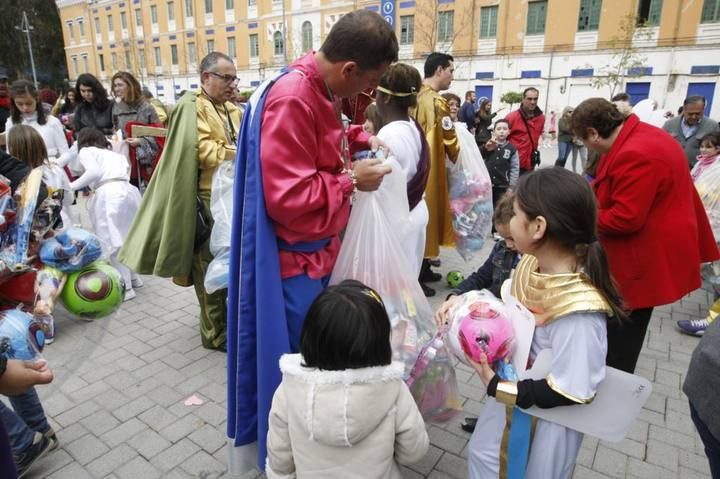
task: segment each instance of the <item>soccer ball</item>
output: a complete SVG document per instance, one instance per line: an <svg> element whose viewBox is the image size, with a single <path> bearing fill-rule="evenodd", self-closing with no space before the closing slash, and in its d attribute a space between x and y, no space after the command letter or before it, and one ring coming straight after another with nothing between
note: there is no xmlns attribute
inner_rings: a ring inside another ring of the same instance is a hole
<svg viewBox="0 0 720 479"><path fill-rule="evenodd" d="M98 319L109 315L116 311L123 302L126 286L119 272L106 262L95 262L68 276L67 282L61 294L64 305L68 311L84 319Z"/></svg>
<svg viewBox="0 0 720 479"><path fill-rule="evenodd" d="M455 288L465 279L462 273L454 270L449 272L446 277L448 285L452 288Z"/></svg>

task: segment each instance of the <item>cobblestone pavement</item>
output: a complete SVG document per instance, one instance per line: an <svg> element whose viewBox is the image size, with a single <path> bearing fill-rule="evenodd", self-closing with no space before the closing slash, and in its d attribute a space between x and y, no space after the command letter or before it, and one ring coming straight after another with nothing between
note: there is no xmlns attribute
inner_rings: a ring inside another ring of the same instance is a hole
<svg viewBox="0 0 720 479"><path fill-rule="evenodd" d="M226 416L225 354L201 348L198 330L198 305L192 288L180 288L165 279L144 276L145 286L137 291L137 298L124 304L115 316L91 322L75 320L58 306L56 341L44 351L56 376L52 385L38 388L45 410L60 439L61 447L41 460L27 477L60 479L105 478L226 478L225 420ZM677 319L704 317L710 298L707 292L699 291L674 304L655 310L637 372L653 381L653 393L625 441L615 444L585 438L574 474L574 479L615 478L709 478L709 470L700 441L690 420L687 402L680 388L697 339L679 334L673 325ZM429 427L431 446L424 460L404 470L405 478L465 478L468 435L460 429L461 416L447 425ZM485 392L478 378L466 366L458 366L457 373L467 415L478 414ZM440 272L459 270L467 275L478 267L485 253L466 265L454 251L444 250ZM430 301L435 309L447 293L447 287L438 282L438 295ZM185 406L182 402L193 394L203 399L203 405Z"/></svg>

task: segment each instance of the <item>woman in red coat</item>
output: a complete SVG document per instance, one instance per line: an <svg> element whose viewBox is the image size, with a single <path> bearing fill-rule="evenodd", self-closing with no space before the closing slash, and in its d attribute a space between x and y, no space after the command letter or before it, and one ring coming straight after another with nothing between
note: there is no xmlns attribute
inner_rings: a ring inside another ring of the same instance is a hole
<svg viewBox="0 0 720 479"><path fill-rule="evenodd" d="M602 154L592 186L598 202L598 238L606 250L612 274L619 287L630 315L629 321L620 325L608 324L608 365L629 372L633 372L644 340L653 307L674 302L701 286L700 264L720 257L706 214L691 180L684 152L678 143L664 131L641 121L634 115L625 116L610 102L600 98L592 98L583 102L575 109L572 119L573 133L584 141L586 146Z"/></svg>

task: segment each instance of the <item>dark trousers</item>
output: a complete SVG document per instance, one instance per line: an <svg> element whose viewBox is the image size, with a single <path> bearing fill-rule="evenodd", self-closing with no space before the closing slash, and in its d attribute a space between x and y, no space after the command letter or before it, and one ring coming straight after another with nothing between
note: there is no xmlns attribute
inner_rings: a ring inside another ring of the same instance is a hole
<svg viewBox="0 0 720 479"><path fill-rule="evenodd" d="M720 440L714 436L699 416L691 402L690 405L690 410L692 419L704 445L705 452L709 462L711 473L713 479L720 479Z"/></svg>
<svg viewBox="0 0 720 479"><path fill-rule="evenodd" d="M613 321L608 324L608 351L606 361L607 365L626 372L633 373L635 369L638 358L643 345L648 325L652 314L653 308L636 309L631 312L627 320L623 322Z"/></svg>

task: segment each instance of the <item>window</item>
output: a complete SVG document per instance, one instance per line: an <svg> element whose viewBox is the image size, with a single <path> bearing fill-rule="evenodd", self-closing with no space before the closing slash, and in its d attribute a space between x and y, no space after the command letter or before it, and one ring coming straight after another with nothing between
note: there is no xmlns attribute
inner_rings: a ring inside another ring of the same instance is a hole
<svg viewBox="0 0 720 479"><path fill-rule="evenodd" d="M121 12L120 14L121 24L121 28L124 30L126 30L128 26L127 23L127 15L125 12Z"/></svg>
<svg viewBox="0 0 720 479"><path fill-rule="evenodd" d="M497 34L497 22L498 6L491 6L487 7L481 7L480 37L481 38L495 38Z"/></svg>
<svg viewBox="0 0 720 479"><path fill-rule="evenodd" d="M703 23L709 23L720 22L720 0L705 0L702 12L701 21Z"/></svg>
<svg viewBox="0 0 720 479"><path fill-rule="evenodd" d="M107 24L108 32L113 32L113 22L112 15L108 15L107 18Z"/></svg>
<svg viewBox="0 0 720 479"><path fill-rule="evenodd" d="M145 55L144 49L139 51L139 57L140 67L143 71L146 68Z"/></svg>
<svg viewBox="0 0 720 479"><path fill-rule="evenodd" d="M95 17L94 20L95 25L95 29L96 35L100 35L101 33L100 25L100 21L98 17Z"/></svg>
<svg viewBox="0 0 720 479"><path fill-rule="evenodd" d="M602 0L581 0L578 21L578 31L597 31L599 27Z"/></svg>
<svg viewBox="0 0 720 479"><path fill-rule="evenodd" d="M156 24L158 23L158 19L157 6L155 5L151 5L150 8L151 18L151 22L152 24Z"/></svg>
<svg viewBox="0 0 720 479"><path fill-rule="evenodd" d="M234 37L229 37L227 40L227 53L230 58L235 59L236 57L236 38Z"/></svg>
<svg viewBox="0 0 720 479"><path fill-rule="evenodd" d="M256 6L257 2L257 0L248 0L248 6Z"/></svg>
<svg viewBox="0 0 720 479"><path fill-rule="evenodd" d="M645 26L658 26L660 22L663 0L640 0L639 2L637 20L638 25Z"/></svg>
<svg viewBox="0 0 720 479"><path fill-rule="evenodd" d="M100 54L98 55L99 59L99 65L100 71L104 71L105 69L104 59L104 55L102 54Z"/></svg>
<svg viewBox="0 0 720 479"><path fill-rule="evenodd" d="M408 15L406 16L400 16L400 45L413 45L414 41L414 15Z"/></svg>
<svg viewBox="0 0 720 479"><path fill-rule="evenodd" d="M78 61L76 56L73 56L72 59L73 69L75 73L76 76L80 74L78 67Z"/></svg>
<svg viewBox="0 0 720 479"><path fill-rule="evenodd" d="M74 32L73 25L72 21L68 21L67 24L70 40L74 40Z"/></svg>
<svg viewBox="0 0 720 479"><path fill-rule="evenodd" d="M125 60L125 68L128 70L132 70L132 64L131 59L130 52L126 50L124 54Z"/></svg>
<svg viewBox="0 0 720 479"><path fill-rule="evenodd" d="M117 55L114 51L112 54L111 52L111 65L113 72L117 71L118 70L117 63Z"/></svg>
<svg viewBox="0 0 720 479"><path fill-rule="evenodd" d="M305 52L309 51L313 49L313 38L312 23L309 21L305 21L302 25L302 51Z"/></svg>
<svg viewBox="0 0 720 479"><path fill-rule="evenodd" d="M154 47L154 55L155 63L156 67L160 67L162 62L161 59L161 51L160 47Z"/></svg>
<svg viewBox="0 0 720 479"><path fill-rule="evenodd" d="M135 20L136 26L142 28L143 24L143 19L141 10L135 10Z"/></svg>
<svg viewBox="0 0 720 479"><path fill-rule="evenodd" d="M284 45L282 32L276 31L273 36L274 51L274 55L279 56L284 55Z"/></svg>
<svg viewBox="0 0 720 479"><path fill-rule="evenodd" d="M443 42L449 41L452 39L453 33L454 11L449 11L439 12L438 33L438 41Z"/></svg>
<svg viewBox="0 0 720 479"><path fill-rule="evenodd" d="M174 21L175 19L175 11L174 2L170 0L167 4L167 11L168 21Z"/></svg>
<svg viewBox="0 0 720 479"><path fill-rule="evenodd" d="M84 19L82 18L78 18L77 21L79 29L80 35L80 37L84 37L85 36L84 23Z"/></svg>
<svg viewBox="0 0 720 479"><path fill-rule="evenodd" d="M234 10L234 0L225 0L225 9L228 10Z"/></svg>
<svg viewBox="0 0 720 479"><path fill-rule="evenodd" d="M172 45L170 46L171 50L171 61L172 65L178 65L178 52L177 45Z"/></svg>
<svg viewBox="0 0 720 479"><path fill-rule="evenodd" d="M541 1L536 1L528 3L527 25L526 30L526 34L530 35L539 34L544 34L547 10L547 0L543 0Z"/></svg>
<svg viewBox="0 0 720 479"><path fill-rule="evenodd" d="M193 15L193 0L185 0L185 16L188 17L192 17Z"/></svg>
<svg viewBox="0 0 720 479"><path fill-rule="evenodd" d="M259 39L258 34L250 34L249 37L249 50L250 58L257 58L259 55Z"/></svg>
<svg viewBox="0 0 720 479"><path fill-rule="evenodd" d="M205 13L213 13L213 0L206 0L204 1L205 7Z"/></svg>
<svg viewBox="0 0 720 479"><path fill-rule="evenodd" d="M214 40L207 40L207 52L209 53L213 53L211 52L215 51L214 44Z"/></svg>
<svg viewBox="0 0 720 479"><path fill-rule="evenodd" d="M89 72L88 54L83 54L82 57L83 61L83 65L84 69L83 71L84 73Z"/></svg>
<svg viewBox="0 0 720 479"><path fill-rule="evenodd" d="M196 44L193 42L191 42L187 44L188 63L192 64L196 64L197 60Z"/></svg>

